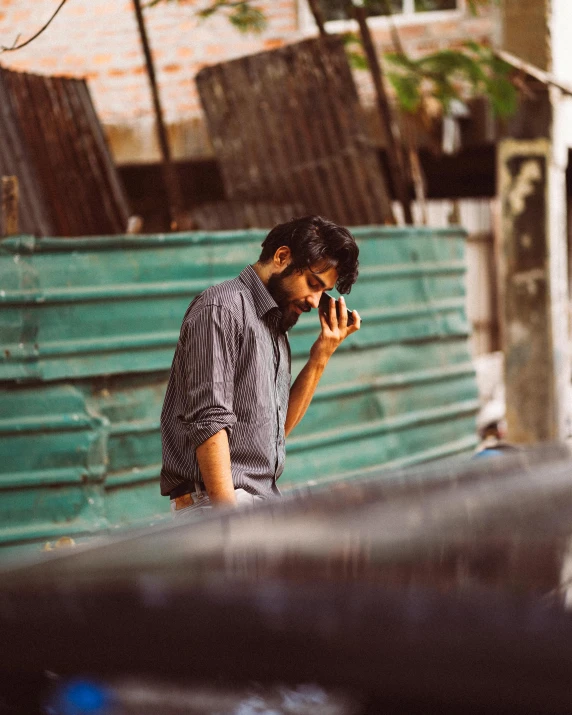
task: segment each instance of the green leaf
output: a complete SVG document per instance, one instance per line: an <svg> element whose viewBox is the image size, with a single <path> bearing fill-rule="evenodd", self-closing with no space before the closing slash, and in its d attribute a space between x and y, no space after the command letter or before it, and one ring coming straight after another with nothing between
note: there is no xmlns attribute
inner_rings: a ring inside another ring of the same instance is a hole
<svg viewBox="0 0 572 715"><path fill-rule="evenodd" d="M408 57L408 56L401 53L394 52L384 54L384 59L389 62L396 66L406 70L413 71L418 71L419 61L415 61Z"/></svg>
<svg viewBox="0 0 572 715"><path fill-rule="evenodd" d="M243 2L237 4L230 14L229 17L230 22L240 31L245 33L250 32L260 33L266 28L267 22L264 13L256 7L252 6L247 2Z"/></svg>
<svg viewBox="0 0 572 715"><path fill-rule="evenodd" d="M463 75L475 84L483 80L485 76L482 68L479 63L466 54L459 51L448 50L444 50L425 57L419 62L419 70L432 75L445 76Z"/></svg>
<svg viewBox="0 0 572 715"><path fill-rule="evenodd" d="M361 53L346 49L346 54L351 68L358 70L365 70L369 69L369 65L366 57Z"/></svg>
<svg viewBox="0 0 572 715"><path fill-rule="evenodd" d="M490 98L492 107L495 114L502 118L506 118L511 116L518 110L518 92L514 85L506 78L496 76L488 80L487 85L487 94Z"/></svg>
<svg viewBox="0 0 572 715"><path fill-rule="evenodd" d="M410 75L403 75L389 72L387 77L394 89L400 106L404 112L415 113L419 107L421 102L420 81L416 76Z"/></svg>
<svg viewBox="0 0 572 715"><path fill-rule="evenodd" d="M342 42L345 47L349 47L355 45L362 46L361 38L357 34L353 32L347 32L340 35L339 36Z"/></svg>
<svg viewBox="0 0 572 715"><path fill-rule="evenodd" d="M469 41L464 45L462 50L444 50L414 60L400 53L389 53L384 59L395 69L387 76L395 89L400 107L405 111L415 112L420 105L423 94L430 94L437 99L446 113L452 100L482 95L489 97L493 110L498 116L505 117L515 112L518 106L518 92L511 80L512 68L493 54L492 50L488 47Z"/></svg>
<svg viewBox="0 0 572 715"><path fill-rule="evenodd" d="M197 11L196 15L201 19L207 19L223 9L227 12L227 16L231 24L241 32L253 32L258 33L262 31L266 28L267 22L264 12L258 7L248 0L216 0L209 5L201 10Z"/></svg>
<svg viewBox="0 0 572 715"><path fill-rule="evenodd" d="M212 7L206 8L197 12L197 16L202 19L206 19L210 17L215 14L218 10L218 7ZM160 0L155 0L156 2Z"/></svg>

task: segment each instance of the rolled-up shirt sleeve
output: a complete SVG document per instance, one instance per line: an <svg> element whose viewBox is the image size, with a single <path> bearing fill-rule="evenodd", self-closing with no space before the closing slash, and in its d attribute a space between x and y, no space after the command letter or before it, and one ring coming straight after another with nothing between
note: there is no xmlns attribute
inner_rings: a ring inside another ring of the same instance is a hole
<svg viewBox="0 0 572 715"><path fill-rule="evenodd" d="M179 417L191 444L195 449L222 429L226 429L230 437L233 427L236 423L236 417L233 411L235 369L241 342L241 330L235 318L228 309L215 305L207 305L184 323L180 335L180 368L183 374L184 394L181 401L183 412Z"/></svg>

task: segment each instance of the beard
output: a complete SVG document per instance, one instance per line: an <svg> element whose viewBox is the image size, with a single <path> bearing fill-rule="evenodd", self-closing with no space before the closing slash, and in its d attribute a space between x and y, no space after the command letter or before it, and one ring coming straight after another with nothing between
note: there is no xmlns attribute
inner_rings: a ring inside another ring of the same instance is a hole
<svg viewBox="0 0 572 715"><path fill-rule="evenodd" d="M299 316L294 309L294 305L304 312L309 312L312 308L306 301L294 301L292 295L285 284L285 280L288 274L286 269L283 273L271 275L268 281L267 288L270 294L276 302L281 313L280 328L283 332L287 332L297 323Z"/></svg>

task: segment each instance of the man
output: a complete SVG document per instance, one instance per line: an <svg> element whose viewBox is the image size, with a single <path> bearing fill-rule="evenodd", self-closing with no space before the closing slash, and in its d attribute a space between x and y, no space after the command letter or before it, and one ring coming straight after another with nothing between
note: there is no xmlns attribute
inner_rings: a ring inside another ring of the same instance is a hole
<svg viewBox="0 0 572 715"><path fill-rule="evenodd" d="M246 267L237 278L210 288L194 299L184 316L161 417L163 452L160 493L171 496L171 508L176 515L209 506L231 506L280 495L276 483L285 465L285 438L304 416L327 362L344 339L360 328L360 316L353 310L353 324L348 326L348 315L343 296L337 303L331 299L328 314L319 313L321 331L310 352L308 361L290 388L290 354L287 333L302 313L318 307L322 293L336 287L340 293L348 293L358 276L358 247L348 230L317 216L306 216L274 227L262 244L262 251L257 263Z"/></svg>

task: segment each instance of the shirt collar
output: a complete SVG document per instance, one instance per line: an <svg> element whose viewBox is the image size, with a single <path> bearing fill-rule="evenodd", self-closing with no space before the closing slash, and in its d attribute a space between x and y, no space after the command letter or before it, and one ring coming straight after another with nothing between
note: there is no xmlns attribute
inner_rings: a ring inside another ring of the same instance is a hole
<svg viewBox="0 0 572 715"><path fill-rule="evenodd" d="M240 280L248 287L253 297L255 307L258 317L261 317L272 310L278 309L278 306L266 287L252 266L248 264L239 275Z"/></svg>

